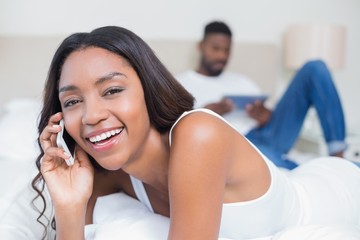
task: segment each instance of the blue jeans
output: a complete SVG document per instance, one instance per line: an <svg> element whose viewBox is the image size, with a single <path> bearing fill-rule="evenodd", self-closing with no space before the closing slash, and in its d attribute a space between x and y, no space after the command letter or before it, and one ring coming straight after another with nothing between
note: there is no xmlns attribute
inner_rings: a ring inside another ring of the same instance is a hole
<svg viewBox="0 0 360 240"><path fill-rule="evenodd" d="M347 146L345 142L345 124L343 112L340 100L335 86L330 73L324 62L317 60L306 63L297 73L284 94L277 104L268 123L261 127L253 129L245 136L255 145L272 161L278 166L292 169L296 167L296 163L286 158L286 156L297 140L305 118L308 111L311 106L315 107L320 122L330 155L340 152L345 150Z"/></svg>

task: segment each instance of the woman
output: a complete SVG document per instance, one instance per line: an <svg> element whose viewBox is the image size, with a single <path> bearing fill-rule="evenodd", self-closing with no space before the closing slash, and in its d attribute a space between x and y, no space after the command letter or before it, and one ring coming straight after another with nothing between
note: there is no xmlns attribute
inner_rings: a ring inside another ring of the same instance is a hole
<svg viewBox="0 0 360 240"><path fill-rule="evenodd" d="M84 239L84 225L92 223L92 215L97 197L120 191L143 201L155 212L170 217L169 239L217 239L218 235L236 239L252 238L270 235L284 228L300 224L356 222L358 218L360 197L356 190L360 182L360 172L354 165L342 159L333 158L317 160L301 168L290 178L280 171L240 134L219 116L207 109L193 110L193 98L173 77L160 62L146 43L133 33L123 28L110 26L97 29L89 33L76 33L65 39L56 52L51 64L45 88L44 104L39 125L39 141L42 151L37 160L39 174L34 180L33 185L42 197L42 186L38 183L45 182L51 197L55 215L57 239ZM66 131L76 143L75 165L68 166L65 161L69 156L56 146L56 136L61 130L59 120L64 119ZM335 196L332 183L341 185L341 197ZM140 192L139 183L145 185L145 192ZM303 175L309 170L315 170L308 177ZM343 207L341 214L332 208ZM325 219L321 214L329 210ZM306 203L305 198L310 198L310 205ZM331 175L334 169L340 173ZM329 205L323 208L325 199ZM324 185L314 183L324 181ZM307 215L311 207L311 216Z"/></svg>

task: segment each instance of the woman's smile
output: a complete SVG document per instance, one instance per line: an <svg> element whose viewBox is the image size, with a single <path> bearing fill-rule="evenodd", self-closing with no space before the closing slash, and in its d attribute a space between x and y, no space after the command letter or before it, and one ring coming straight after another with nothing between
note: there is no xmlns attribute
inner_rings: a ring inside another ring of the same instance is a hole
<svg viewBox="0 0 360 240"><path fill-rule="evenodd" d="M92 148L96 151L105 151L109 150L120 141L119 140L121 134L124 129L122 126L122 128L118 128L104 131L105 132L95 134L87 139L91 144Z"/></svg>
<svg viewBox="0 0 360 240"><path fill-rule="evenodd" d="M142 87L140 79L136 72L126 60L111 52L98 48L89 48L74 52L65 60L59 82L59 97L62 107L66 130L79 144L86 151L103 167L107 169L118 169L122 167L138 154L139 150L145 147L151 127L148 115Z"/></svg>

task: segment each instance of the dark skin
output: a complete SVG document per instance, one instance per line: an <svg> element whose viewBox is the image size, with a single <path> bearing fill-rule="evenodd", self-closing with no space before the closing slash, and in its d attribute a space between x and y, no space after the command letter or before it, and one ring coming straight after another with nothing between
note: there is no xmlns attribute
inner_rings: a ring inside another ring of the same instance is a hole
<svg viewBox="0 0 360 240"><path fill-rule="evenodd" d="M97 197L121 191L135 198L129 175L133 176L143 183L152 207L156 213L166 216L171 216L168 239L176 240L189 239L218 239L223 203L236 203L256 199L264 195L270 187L271 179L269 168L261 155L243 136L221 119L208 113L202 112L191 113L181 119L172 130L171 140L169 131L161 133L152 125L147 109L144 90L140 79L134 68L122 57L104 49L96 47L90 47L70 53L64 63L61 70L58 96L63 110L50 116L48 123L38 138L44 152L40 169L50 195L56 221L56 236L58 240L84 239L84 227L92 221L93 212ZM57 124L64 118L66 130L77 144L74 165L68 166L64 160L70 157L56 145L55 138L62 128ZM99 165L106 169L105 174L93 168L88 155L92 156Z"/></svg>
<svg viewBox="0 0 360 240"><path fill-rule="evenodd" d="M201 60L197 72L206 76L218 76L225 68L229 58L231 49L231 38L227 35L220 33L212 33L207 35L199 44L199 48L201 55ZM271 116L272 111L264 106L263 102L258 101L253 104L249 104L246 108L247 114L258 122L258 127L264 126L269 120ZM234 110L235 106L231 100L224 98L217 102L213 102L203 106L216 112L221 115L223 115Z"/></svg>
<svg viewBox="0 0 360 240"><path fill-rule="evenodd" d="M107 195L121 191L134 198L137 198L131 183L130 176L121 169L118 170L114 171L103 170L99 171L95 171L94 178L93 193L88 202L86 216L86 224L92 224L93 222L92 218L96 200L98 197ZM153 208L156 213L169 217L170 216L169 209L169 199L166 193L161 192L150 185L143 183L150 201Z"/></svg>
<svg viewBox="0 0 360 240"><path fill-rule="evenodd" d="M246 107L247 114L258 122L258 126L261 127L265 125L269 120L271 116L272 112L272 111L265 107L262 101L257 101L253 104L248 104Z"/></svg>
<svg viewBox="0 0 360 240"><path fill-rule="evenodd" d="M201 60L197 72L203 75L208 76L216 76L220 75L225 68L227 63L230 56L231 48L231 37L225 34L221 33L210 33L205 36L203 40L199 44L199 49L201 56ZM266 107L265 108L264 102L257 101L252 104L248 104L246 107L246 111L249 117L250 117L257 121L258 127L261 127L267 124L271 117L272 111ZM219 114L223 115L232 111L236 108L233 103L230 99L223 98L218 102L207 103L204 107L210 109ZM343 157L344 155L343 151L333 154L333 156Z"/></svg>

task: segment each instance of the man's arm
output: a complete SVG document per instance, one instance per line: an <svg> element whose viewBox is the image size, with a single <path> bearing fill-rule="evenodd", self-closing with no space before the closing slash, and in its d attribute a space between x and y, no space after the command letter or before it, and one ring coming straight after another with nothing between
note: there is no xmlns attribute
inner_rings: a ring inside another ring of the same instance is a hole
<svg viewBox="0 0 360 240"><path fill-rule="evenodd" d="M235 108L235 106L231 100L224 98L220 100L222 101L213 103L209 103L203 107L211 110L219 114L219 115L223 115L234 110Z"/></svg>

